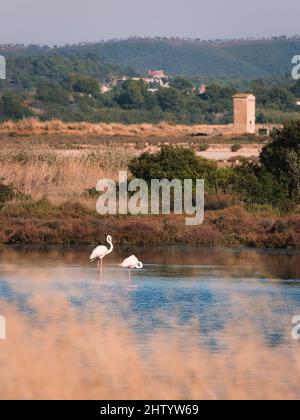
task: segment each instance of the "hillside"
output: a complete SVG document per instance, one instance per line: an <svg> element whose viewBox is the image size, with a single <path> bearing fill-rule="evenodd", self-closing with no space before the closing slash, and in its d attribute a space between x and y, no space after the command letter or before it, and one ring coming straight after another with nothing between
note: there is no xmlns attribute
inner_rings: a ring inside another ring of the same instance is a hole
<svg viewBox="0 0 300 420"><path fill-rule="evenodd" d="M84 121L93 123L112 122L131 124L168 122L178 124L227 124L232 122L232 96L239 90L252 92L257 97L257 123L280 123L292 118L299 118L299 108L296 104L296 98L300 96L300 83L295 83L290 74L292 56L300 52L300 39L286 39L251 41L211 42L176 40L131 39L124 41L114 41L54 48L34 46L27 47L16 45L0 47L0 53L7 57L7 80L0 80L0 121L21 119L31 117L47 120L57 119L76 122ZM168 90L161 85L150 85L148 79L131 78L150 69L163 69L168 76L176 73L187 76L171 77L166 81L160 80L164 84L168 84ZM198 89L203 82L207 85L205 92L200 93Z"/></svg>
<svg viewBox="0 0 300 420"><path fill-rule="evenodd" d="M293 56L300 53L300 37L288 38L282 37L273 39L242 41L214 41L209 42L175 39L171 40L165 39L152 39L142 38L91 43L55 48L31 46L26 48L20 46L0 47L0 53L7 55L31 55L56 53L65 57L78 54L84 57L90 57L96 55L101 58L104 63L113 63L123 68L130 67L141 73L145 73L150 68L161 68L169 74L179 74L187 76L236 77L243 80L256 78L285 73L291 70L291 60Z"/></svg>
<svg viewBox="0 0 300 420"><path fill-rule="evenodd" d="M144 72L151 68L162 68L168 73L190 76L209 75L213 77L227 76L242 79L250 79L291 71L291 60L294 55L300 53L300 40L257 41L248 43L238 42L220 44L216 43L209 44L205 43L189 42L184 43L158 40L129 40L125 41L101 43L93 45L87 45L74 50L85 52L95 52L100 55L105 62L111 62L122 67L133 67L136 71ZM65 54L68 49L61 49Z"/></svg>

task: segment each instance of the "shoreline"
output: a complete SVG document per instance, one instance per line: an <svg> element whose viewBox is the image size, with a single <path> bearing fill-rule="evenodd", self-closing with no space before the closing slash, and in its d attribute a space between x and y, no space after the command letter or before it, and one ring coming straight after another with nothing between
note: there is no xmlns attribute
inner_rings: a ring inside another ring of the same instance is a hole
<svg viewBox="0 0 300 420"><path fill-rule="evenodd" d="M283 248L259 248L235 245L237 246L211 245L192 244L182 243L172 243L168 244L151 244L139 245L141 253L146 250L154 251L158 252L167 248L174 250L183 248L190 251L196 250L200 252L209 251L216 253L227 252L229 256L232 253L257 253L263 255L277 255L296 256L300 255L300 248L293 249ZM0 252L7 249L7 250L24 251L46 251L44 252L59 251L65 252L72 251L89 251L94 249L94 245L89 244L73 245L37 244L6 244L0 243ZM115 244L118 248L119 251L126 251L131 248L131 244L125 245L119 244Z"/></svg>
<svg viewBox="0 0 300 420"><path fill-rule="evenodd" d="M42 217L37 214L18 216L8 216L0 213L0 245L35 245L92 246L104 242L107 234L111 234L116 244L124 246L131 245L147 246L158 245L182 245L219 246L228 248L243 247L261 249L300 250L300 215L275 216L271 217L248 212L243 208L238 206L216 211L207 211L204 224L192 227L185 226L183 216L100 216L79 206L74 205L64 209L60 215L55 207L47 215Z"/></svg>

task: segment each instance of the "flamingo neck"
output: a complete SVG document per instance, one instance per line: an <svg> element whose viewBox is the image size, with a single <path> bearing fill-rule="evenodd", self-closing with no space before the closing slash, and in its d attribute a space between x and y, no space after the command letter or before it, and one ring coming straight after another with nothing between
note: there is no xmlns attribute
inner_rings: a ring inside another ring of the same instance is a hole
<svg viewBox="0 0 300 420"><path fill-rule="evenodd" d="M109 250L108 250L107 254L111 253L113 250L114 249L113 244L111 240L107 240L107 241L110 246Z"/></svg>

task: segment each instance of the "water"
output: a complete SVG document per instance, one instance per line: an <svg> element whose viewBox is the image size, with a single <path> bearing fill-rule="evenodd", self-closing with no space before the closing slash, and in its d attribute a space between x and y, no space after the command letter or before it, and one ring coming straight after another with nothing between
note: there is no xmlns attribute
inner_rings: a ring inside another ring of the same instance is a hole
<svg viewBox="0 0 300 420"><path fill-rule="evenodd" d="M291 337L292 326L291 320L294 315L300 314L300 254L296 252L264 251L183 246L145 247L120 248L104 259L104 270L102 279L97 278L96 265L89 262L90 249L42 248L2 248L0 252L0 315L2 305L8 304L16 309L17 313L34 326L40 322L34 302L36 296L45 296L50 299L64 298L72 309L83 318L88 314L96 313L99 308L108 319L121 319L136 341L142 345L158 331L162 340L179 335L194 322L199 332L193 337L197 345L204 347L209 352L221 351L223 344L223 335L234 327L233 336L240 328L245 340L253 339L250 335L257 334L267 348L280 348L286 350L295 346L295 341ZM132 271L132 283L128 284L128 272L118 267L122 260L133 253L144 263L144 269ZM244 331L246 323L251 323L255 330ZM89 333L89 324L87 320L84 327ZM147 354L147 347L140 349Z"/></svg>

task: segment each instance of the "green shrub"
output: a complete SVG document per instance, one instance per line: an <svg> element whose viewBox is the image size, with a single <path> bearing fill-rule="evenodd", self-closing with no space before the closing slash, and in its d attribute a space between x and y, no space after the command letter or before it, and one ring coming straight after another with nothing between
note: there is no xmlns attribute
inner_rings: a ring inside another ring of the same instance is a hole
<svg viewBox="0 0 300 420"><path fill-rule="evenodd" d="M264 147L260 158L262 166L262 170L272 174L277 183L281 183L282 187L288 190L288 195L289 199L300 203L300 120L286 123L282 130L277 130L272 133L272 141Z"/></svg>
<svg viewBox="0 0 300 420"><path fill-rule="evenodd" d="M159 152L152 154L147 152L131 160L128 167L133 176L137 178L143 179L150 184L151 179L166 179L170 180L177 179L181 180L188 179L196 180L197 179L204 179L206 188L209 191L217 191L222 183L222 170L218 169L217 164L201 157L197 157L195 153L192 149L186 149L181 147L163 146Z"/></svg>
<svg viewBox="0 0 300 420"><path fill-rule="evenodd" d="M284 212L291 212L300 200L300 122L285 127L283 131L277 131L272 142L263 149L259 163L252 163L246 160L242 160L242 164L236 167L223 169L219 168L216 163L197 156L193 150L180 147L164 146L156 154L145 153L131 160L128 167L134 177L144 179L150 184L151 179L193 179L204 179L206 192L212 194L225 194L214 201L211 196L207 208L225 208L230 205L231 201L230 197L235 197L237 202L242 201L251 206L255 204L260 205L269 205L277 208Z"/></svg>
<svg viewBox="0 0 300 420"><path fill-rule="evenodd" d="M53 103L57 104L66 105L69 103L69 92L64 89L60 86L54 83L44 83L40 85L39 85L37 90L36 99L48 103Z"/></svg>
<svg viewBox="0 0 300 420"><path fill-rule="evenodd" d="M75 92L84 93L88 94L95 95L99 94L99 83L94 79L88 76L80 76L82 77L78 77L73 86L73 88Z"/></svg>
<svg viewBox="0 0 300 420"><path fill-rule="evenodd" d="M32 116L32 113L28 107L24 105L19 98L11 93L9 92L4 94L0 100L0 120L18 120Z"/></svg>
<svg viewBox="0 0 300 420"><path fill-rule="evenodd" d="M142 107L147 96L147 89L145 83L141 80L138 81L129 79L124 82L120 90L116 95L116 101L122 108L127 109L138 109Z"/></svg>
<svg viewBox="0 0 300 420"><path fill-rule="evenodd" d="M240 204L237 196L236 195L228 194L221 192L217 192L219 193L211 194L207 194L205 198L205 210L209 211L210 210L214 211L221 210L231 207L235 205Z"/></svg>
<svg viewBox="0 0 300 420"><path fill-rule="evenodd" d="M288 195L288 191L285 185L282 184L268 172L263 170L260 166L247 162L244 162L241 166L228 170L228 178L227 180L229 188L235 193L239 195L243 201L250 205L255 204L270 204L275 206L279 206L287 200Z"/></svg>
<svg viewBox="0 0 300 420"><path fill-rule="evenodd" d="M240 144L236 143L232 145L231 150L233 152L238 152L242 147Z"/></svg>

